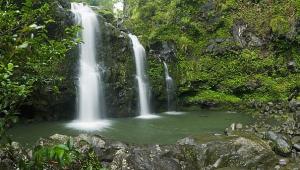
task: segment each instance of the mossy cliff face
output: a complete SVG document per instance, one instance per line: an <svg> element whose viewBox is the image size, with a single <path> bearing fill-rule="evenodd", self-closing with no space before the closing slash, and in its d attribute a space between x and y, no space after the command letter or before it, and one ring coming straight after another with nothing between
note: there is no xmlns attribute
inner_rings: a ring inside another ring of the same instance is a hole
<svg viewBox="0 0 300 170"><path fill-rule="evenodd" d="M150 66L149 72L155 93L163 94L164 81L161 80L163 66L159 60L165 60L169 61L171 75L176 81L177 87L177 96L181 105L194 104L210 105L221 104L233 104L274 101L284 102L292 98L299 98L300 76L299 72L300 60L300 41L299 37L300 29L299 25L300 4L298 0L280 1L272 1L206 0L195 1L185 0L161 0L147 1L126 0L126 15L125 24L128 29L138 35L148 50ZM175 57L163 57L152 52L162 47L164 43L174 44Z"/></svg>
<svg viewBox="0 0 300 170"><path fill-rule="evenodd" d="M103 75L104 79L105 87L105 96L107 111L107 115L114 116L125 116L134 115L137 109L136 100L137 95L135 85L135 64L133 54L131 41L126 33L122 32L117 28L110 23L106 22L106 19L99 15L98 20L99 20L100 32L99 42L97 45L98 59L99 63L104 69Z"/></svg>

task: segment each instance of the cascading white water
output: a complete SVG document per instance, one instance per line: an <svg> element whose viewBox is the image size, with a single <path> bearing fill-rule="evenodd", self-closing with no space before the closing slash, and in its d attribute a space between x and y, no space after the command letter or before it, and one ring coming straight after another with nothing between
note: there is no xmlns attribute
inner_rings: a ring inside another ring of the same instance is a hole
<svg viewBox="0 0 300 170"><path fill-rule="evenodd" d="M152 118L157 116L151 114L150 109L150 92L148 82L148 78L146 73L145 72L145 63L146 55L145 50L141 43L140 43L138 39L135 35L129 34L129 36L132 41L134 54L135 58L136 68L136 77L138 84L139 99L140 113L140 117L143 118Z"/></svg>
<svg viewBox="0 0 300 170"><path fill-rule="evenodd" d="M165 63L167 62L163 62L165 73L166 87L167 97L168 107L168 111L174 111L175 107L174 103L175 93L174 95L175 91L175 88L174 83L172 77L170 77L167 64Z"/></svg>
<svg viewBox="0 0 300 170"><path fill-rule="evenodd" d="M77 96L78 96L78 104L79 104L77 121L73 122L70 126L80 129L89 130L93 130L108 124L100 120L103 118L105 113L105 106L103 84L101 76L100 69L97 64L96 59L96 36L99 31L99 25L96 14L90 7L85 5L81 3L71 3L71 10L75 17L75 22L82 27L81 37L83 42L80 45L79 51L80 57L79 82L78 86L79 88Z"/></svg>

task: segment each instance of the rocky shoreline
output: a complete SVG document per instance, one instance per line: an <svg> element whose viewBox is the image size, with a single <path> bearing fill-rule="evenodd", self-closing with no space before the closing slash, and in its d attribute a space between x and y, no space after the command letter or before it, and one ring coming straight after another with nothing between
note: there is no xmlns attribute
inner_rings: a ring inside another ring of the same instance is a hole
<svg viewBox="0 0 300 170"><path fill-rule="evenodd" d="M63 144L67 145L71 141L73 150L80 155L80 161L75 159L72 163L64 166L65 169L81 169L83 166L83 162L90 162L91 160L105 169L120 170L130 169L159 170L171 170L218 169L289 169L298 170L300 162L300 138L298 125L300 120L299 117L299 108L297 104L293 106L294 110L293 115L289 120L294 122L292 127L287 128L286 121L278 126L272 126L260 118L252 125L243 125L239 123L232 123L230 127L226 128L224 134L216 134L216 138L208 142L202 143L195 138L189 137L179 140L176 144L160 145L161 144L143 145L128 144L118 141L114 141L100 136L84 134L74 137L57 134L45 139L40 139L33 148L26 148L15 142L1 146L0 153L0 169L16 169L20 166L20 162L36 162L36 156L37 148L48 148ZM57 162L47 161L47 166L42 169L60 169Z"/></svg>
<svg viewBox="0 0 300 170"><path fill-rule="evenodd" d="M20 167L20 163L28 164L36 161L36 156L37 148L52 148L62 144L65 145L72 141L72 145L73 151L80 155L80 159L74 160L71 164L65 165L64 169L79 169L83 167L83 162L93 162L102 166L102 168L115 170L136 169L174 170L179 169L189 170L200 169L287 169L299 170L300 161L300 103L296 100L292 100L287 104L275 104L270 102L266 104L262 104L256 108L258 113L256 121L249 125L244 125L240 123L232 123L229 127L224 130L224 134L215 134L215 138L211 139L204 143L196 138L188 137L180 140L175 144L162 145L158 144L146 145L127 144L119 141L115 141L99 136L84 134L74 137L57 134L45 139L40 139L33 148L23 147L19 143L15 142L1 146L0 153L0 169L16 169ZM46 165L43 169L60 169L59 164L54 162L48 161Z"/></svg>

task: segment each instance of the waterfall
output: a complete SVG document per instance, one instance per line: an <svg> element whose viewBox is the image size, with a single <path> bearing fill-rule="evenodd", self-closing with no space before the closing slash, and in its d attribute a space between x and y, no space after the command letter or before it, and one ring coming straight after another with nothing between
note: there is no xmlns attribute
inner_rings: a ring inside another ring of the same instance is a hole
<svg viewBox="0 0 300 170"><path fill-rule="evenodd" d="M88 6L81 3L71 3L71 10L75 17L75 23L82 27L82 31L80 35L82 39L83 43L80 44L79 51L80 56L79 73L78 94L77 92L78 102L78 116L77 121L73 122L70 126L81 129L93 130L107 124L101 120L105 115L105 105L103 85L101 73L98 71L103 69L98 66L96 60L96 41L97 33L99 33L99 24L96 13Z"/></svg>
<svg viewBox="0 0 300 170"><path fill-rule="evenodd" d="M145 72L145 63L146 55L145 50L144 48L135 35L129 34L129 36L131 40L132 41L134 54L136 67L136 77L138 84L139 101L140 115L141 118L152 118L157 116L151 114L150 109L150 93L148 79L147 75Z"/></svg>
<svg viewBox="0 0 300 170"><path fill-rule="evenodd" d="M174 103L175 93L175 88L174 83L172 77L170 77L167 64L165 63L167 62L163 62L165 73L166 89L167 95L168 111L174 111L175 107Z"/></svg>

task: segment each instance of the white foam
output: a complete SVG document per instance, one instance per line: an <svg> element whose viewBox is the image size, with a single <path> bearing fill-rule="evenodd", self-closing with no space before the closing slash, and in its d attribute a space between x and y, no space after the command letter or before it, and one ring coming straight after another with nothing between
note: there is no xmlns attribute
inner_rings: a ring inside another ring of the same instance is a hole
<svg viewBox="0 0 300 170"><path fill-rule="evenodd" d="M146 114L148 115L142 115L135 118L142 119L153 119L160 118L160 116L151 114Z"/></svg>
<svg viewBox="0 0 300 170"><path fill-rule="evenodd" d="M181 115L185 114L185 112L181 112L171 111L167 111L169 112L164 112L165 114L172 115Z"/></svg>
<svg viewBox="0 0 300 170"><path fill-rule="evenodd" d="M97 121L89 122L75 121L71 122L66 125L66 127L79 130L86 131L100 131L104 129L109 127L111 125L111 121L107 120L101 120Z"/></svg>

